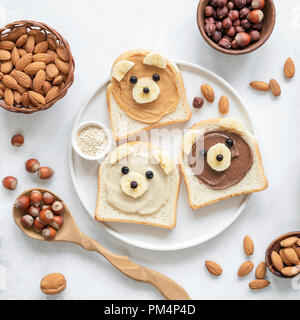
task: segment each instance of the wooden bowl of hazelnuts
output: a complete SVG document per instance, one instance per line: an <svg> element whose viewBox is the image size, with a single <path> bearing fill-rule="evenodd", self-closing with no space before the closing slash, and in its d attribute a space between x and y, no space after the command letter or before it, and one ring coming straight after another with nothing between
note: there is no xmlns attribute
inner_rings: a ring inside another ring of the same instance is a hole
<svg viewBox="0 0 300 320"><path fill-rule="evenodd" d="M200 32L207 43L215 49L223 53L233 55L239 55L249 53L262 46L268 39L273 31L276 19L276 12L273 0L200 0L198 5L197 14L197 21Z"/></svg>

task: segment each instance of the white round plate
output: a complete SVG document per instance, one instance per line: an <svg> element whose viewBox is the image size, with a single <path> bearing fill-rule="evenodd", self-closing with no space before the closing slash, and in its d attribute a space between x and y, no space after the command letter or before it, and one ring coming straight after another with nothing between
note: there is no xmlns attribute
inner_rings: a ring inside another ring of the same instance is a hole
<svg viewBox="0 0 300 320"><path fill-rule="evenodd" d="M149 226L123 223L95 222L104 227L107 232L116 238L134 246L150 250L169 251L187 248L200 244L218 235L233 223L244 209L249 198L249 195L232 198L195 210L189 207L185 185L182 181L177 210L177 226L172 230L168 230ZM224 80L215 74L195 64L182 61L175 61L182 73L189 103L192 113L192 120L179 127L188 128L202 119L221 117L218 108L218 98L222 95L226 95L230 101L230 110L228 115L241 119L249 130L253 131L252 124L243 101L237 92ZM79 157L72 149L72 144L70 138L69 155L70 172L75 189L82 204L93 220L97 196L97 171L99 164ZM106 100L106 91L107 81L101 85L86 101L74 124L74 128L84 121L92 120L99 121L109 128L110 126ZM200 95L200 86L205 83L209 83L215 89L216 97L214 104L205 103L201 109L196 109L192 107L193 98ZM178 152L173 158L178 157Z"/></svg>

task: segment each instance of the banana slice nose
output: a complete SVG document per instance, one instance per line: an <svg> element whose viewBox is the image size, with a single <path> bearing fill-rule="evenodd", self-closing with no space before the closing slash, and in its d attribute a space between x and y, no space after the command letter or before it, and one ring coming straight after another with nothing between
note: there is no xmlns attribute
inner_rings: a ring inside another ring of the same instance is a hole
<svg viewBox="0 0 300 320"><path fill-rule="evenodd" d="M219 172L224 171L230 167L231 163L231 152L229 148L224 144L222 143L218 143L210 148L207 153L207 162L212 169Z"/></svg>
<svg viewBox="0 0 300 320"><path fill-rule="evenodd" d="M134 85L133 89L132 94L135 101L140 104L148 103L152 102L157 99L160 93L160 89L157 83L150 78L142 78Z"/></svg>
<svg viewBox="0 0 300 320"><path fill-rule="evenodd" d="M133 198L137 198L141 196L147 191L148 187L148 182L144 176L140 174L136 173L133 172L123 176L120 182L122 191L127 195L132 197Z"/></svg>

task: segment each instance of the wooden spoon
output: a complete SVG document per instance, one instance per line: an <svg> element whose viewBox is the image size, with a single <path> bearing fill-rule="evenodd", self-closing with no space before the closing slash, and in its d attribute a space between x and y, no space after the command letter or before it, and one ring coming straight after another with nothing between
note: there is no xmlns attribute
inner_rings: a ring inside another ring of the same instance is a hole
<svg viewBox="0 0 300 320"><path fill-rule="evenodd" d="M121 272L127 276L135 280L151 284L157 288L168 300L190 300L190 298L186 291L175 282L169 278L160 273L132 262L128 257L115 254L109 251L96 241L85 234L80 230L76 224L71 212L64 202L53 192L42 188L31 189L24 192L20 195L29 195L32 190L38 190L43 193L45 192L49 192L59 199L64 204L65 210L63 215L64 217L64 225L57 233L56 237L50 241L57 242L71 242L81 246L89 251L95 251L99 253ZM25 228L21 222L21 219L24 214L24 210L13 208L13 217L18 227L28 236L37 240L45 241L41 234L37 233L31 228Z"/></svg>
<svg viewBox="0 0 300 320"><path fill-rule="evenodd" d="M267 248L265 256L266 262L266 264L271 273L279 277L287 279L293 278L294 277L285 276L274 267L271 259L271 255L273 251L279 252L279 251L281 247L280 242L285 239L291 237L299 237L300 239L300 231L294 231L296 232L292 232L284 234L278 237L270 243L269 247Z"/></svg>

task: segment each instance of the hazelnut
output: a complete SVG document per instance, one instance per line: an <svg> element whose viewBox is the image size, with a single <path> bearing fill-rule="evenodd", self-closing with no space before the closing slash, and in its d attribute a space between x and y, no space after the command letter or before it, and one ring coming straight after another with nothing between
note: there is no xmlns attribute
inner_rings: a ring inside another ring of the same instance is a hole
<svg viewBox="0 0 300 320"><path fill-rule="evenodd" d="M38 216L39 216L40 212L40 208L39 207L35 207L33 204L32 206L30 206L28 210L28 214L35 218Z"/></svg>
<svg viewBox="0 0 300 320"><path fill-rule="evenodd" d="M32 226L34 221L32 216L30 215L24 215L21 219L21 224L22 222L23 226L27 227L31 227Z"/></svg>
<svg viewBox="0 0 300 320"><path fill-rule="evenodd" d="M247 17L250 12L249 8L245 7L246 8L242 8L240 11L240 19L244 19L247 18Z"/></svg>
<svg viewBox="0 0 300 320"><path fill-rule="evenodd" d="M233 24L234 27L239 26L240 26L241 21L239 20L241 19L238 19L234 21Z"/></svg>
<svg viewBox="0 0 300 320"><path fill-rule="evenodd" d="M62 227L64 222L64 218L62 216L56 215L58 216L54 216L54 220L50 223L50 226L57 230L58 230Z"/></svg>
<svg viewBox="0 0 300 320"><path fill-rule="evenodd" d="M231 43L232 48L235 49L239 49L239 47L236 40L233 40Z"/></svg>
<svg viewBox="0 0 300 320"><path fill-rule="evenodd" d="M40 167L38 171L39 178L44 180L46 179L50 179L54 174L55 173L50 167L44 166L45 167Z"/></svg>
<svg viewBox="0 0 300 320"><path fill-rule="evenodd" d="M222 33L218 31L215 31L212 37L212 40L217 43L221 40L222 36Z"/></svg>
<svg viewBox="0 0 300 320"><path fill-rule="evenodd" d="M11 176L9 176L5 177L2 181L2 183L4 187L5 188L9 190L15 190L17 186L18 182L18 181L15 177Z"/></svg>
<svg viewBox="0 0 300 320"><path fill-rule="evenodd" d="M230 49L231 47L231 43L228 39L224 37L224 38L221 39L218 43L220 46L226 49Z"/></svg>
<svg viewBox="0 0 300 320"><path fill-rule="evenodd" d="M17 134L13 136L11 140L11 144L15 147L21 147L24 143L24 139L23 135L19 134Z"/></svg>
<svg viewBox="0 0 300 320"><path fill-rule="evenodd" d="M230 18L225 18L223 21L223 28L227 30L227 29L231 28L232 24L232 20L231 22Z"/></svg>
<svg viewBox="0 0 300 320"><path fill-rule="evenodd" d="M207 18L204 20L205 24L209 24L210 23L214 24L215 22L214 18L212 17L208 17L210 18Z"/></svg>
<svg viewBox="0 0 300 320"><path fill-rule="evenodd" d="M213 7L213 8L217 8L217 1L219 0L210 0L209 5Z"/></svg>
<svg viewBox="0 0 300 320"><path fill-rule="evenodd" d="M251 28L251 24L248 19L244 19L242 20L241 21L241 27L242 27L246 30L250 29Z"/></svg>
<svg viewBox="0 0 300 320"><path fill-rule="evenodd" d="M220 32L222 32L223 28L222 22L221 21L217 21L215 25L216 26L216 30Z"/></svg>
<svg viewBox="0 0 300 320"><path fill-rule="evenodd" d="M263 9L265 6L265 0L251 0L251 7L254 9Z"/></svg>
<svg viewBox="0 0 300 320"><path fill-rule="evenodd" d="M254 23L258 23L262 22L262 21L264 17L264 15L262 11L258 9L251 11L248 15L247 17L250 22Z"/></svg>
<svg viewBox="0 0 300 320"><path fill-rule="evenodd" d="M215 12L214 8L210 6L206 6L204 10L204 13L205 17L209 17L213 16L214 12Z"/></svg>
<svg viewBox="0 0 300 320"><path fill-rule="evenodd" d="M240 9L246 6L246 0L234 0L234 4L236 8Z"/></svg>
<svg viewBox="0 0 300 320"><path fill-rule="evenodd" d="M204 29L207 35L210 37L212 36L216 29L215 25L213 24L206 24L204 27Z"/></svg>
<svg viewBox="0 0 300 320"><path fill-rule="evenodd" d="M61 201L55 201L52 205L52 210L54 214L58 215L64 212L64 207Z"/></svg>
<svg viewBox="0 0 300 320"><path fill-rule="evenodd" d="M246 32L245 31L245 29L244 28L240 26L236 26L235 29L236 33Z"/></svg>
<svg viewBox="0 0 300 320"><path fill-rule="evenodd" d="M34 225L34 230L39 233L39 231L40 233L45 226L45 224L41 221L39 217L36 217L34 220L33 227Z"/></svg>
<svg viewBox="0 0 300 320"><path fill-rule="evenodd" d="M25 210L29 208L30 204L30 198L27 196L23 195L19 197L18 197L14 204L14 206L15 208Z"/></svg>
<svg viewBox="0 0 300 320"><path fill-rule="evenodd" d="M234 3L230 1L231 2L228 2L227 6L228 10L233 10L234 8Z"/></svg>
<svg viewBox="0 0 300 320"><path fill-rule="evenodd" d="M228 17L229 17L231 21L235 21L235 20L239 19L239 11L235 10L231 10L228 15Z"/></svg>
<svg viewBox="0 0 300 320"><path fill-rule="evenodd" d="M200 108L202 107L204 103L204 99L200 97L195 97L193 101L193 107L196 108ZM216 32L218 32L217 30Z"/></svg>
<svg viewBox="0 0 300 320"><path fill-rule="evenodd" d="M50 223L52 221L53 221L54 216L52 212L49 210L42 210L39 215L39 217L40 221L46 225Z"/></svg>
<svg viewBox="0 0 300 320"><path fill-rule="evenodd" d="M217 11L217 15L218 19L222 20L222 19L226 18L228 14L228 10L227 7L222 7L224 8L218 8Z"/></svg>
<svg viewBox="0 0 300 320"><path fill-rule="evenodd" d="M252 24L252 28L256 30L261 31L262 29L262 23L258 23L256 24Z"/></svg>
<svg viewBox="0 0 300 320"><path fill-rule="evenodd" d="M235 38L236 42L237 42L238 46L243 47L247 46L251 41L251 39L248 33L242 32L241 32L237 34Z"/></svg>
<svg viewBox="0 0 300 320"><path fill-rule="evenodd" d="M39 170L40 166L40 164L38 160L34 159L30 159L25 162L25 168L27 172L31 173L35 173Z"/></svg>
<svg viewBox="0 0 300 320"><path fill-rule="evenodd" d="M42 194L41 192L37 190L33 190L30 195L30 199L32 204L36 207L39 207L41 205L42 199Z"/></svg>
<svg viewBox="0 0 300 320"><path fill-rule="evenodd" d="M249 34L251 38L252 43L253 42L257 42L260 38L260 32L256 30L252 30Z"/></svg>
<svg viewBox="0 0 300 320"><path fill-rule="evenodd" d="M235 33L235 29L236 28L232 27L230 28L226 31L226 35L232 38L235 36L236 32Z"/></svg>
<svg viewBox="0 0 300 320"><path fill-rule="evenodd" d="M52 206L50 205L43 205L41 209L44 210L51 210L52 208Z"/></svg>
<svg viewBox="0 0 300 320"><path fill-rule="evenodd" d="M50 227L47 227L42 230L42 236L43 236L45 240L53 240L55 238L56 234L56 230L54 228Z"/></svg>
<svg viewBox="0 0 300 320"><path fill-rule="evenodd" d="M47 192L46 191L43 195L43 201L45 205L52 205L52 204L55 200L55 198L51 193Z"/></svg>
<svg viewBox="0 0 300 320"><path fill-rule="evenodd" d="M221 8L225 6L226 5L228 0L217 0L217 6Z"/></svg>

